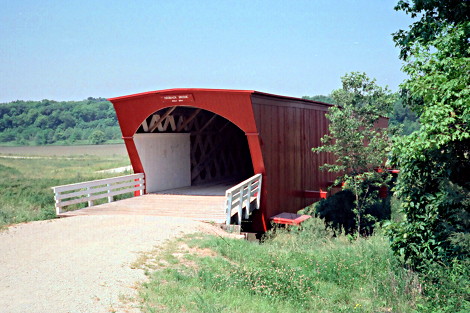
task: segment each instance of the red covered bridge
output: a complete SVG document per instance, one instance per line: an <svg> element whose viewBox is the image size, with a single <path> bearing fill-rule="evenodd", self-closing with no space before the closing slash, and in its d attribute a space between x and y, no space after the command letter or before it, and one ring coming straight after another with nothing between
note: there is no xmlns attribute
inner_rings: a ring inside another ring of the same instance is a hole
<svg viewBox="0 0 470 313"><path fill-rule="evenodd" d="M330 174L319 170L319 166L332 160L330 155L311 153L311 148L320 145L320 138L328 131L328 122L325 115L331 105L319 102L246 90L186 89L168 89L124 96L109 99L114 106L134 172L145 174L145 196L133 198L137 201L128 205L128 212L138 214L143 211L152 212L162 207L159 213L204 218L194 212L199 210L199 214L213 214L213 220L223 219L228 223L250 218L252 231L265 231L269 226L270 218L282 212L295 212L319 199L334 177ZM382 118L378 125L386 128L387 121Z"/></svg>
<svg viewBox="0 0 470 313"><path fill-rule="evenodd" d="M266 230L270 217L282 212L294 212L310 204L320 197L319 190L324 190L333 177L318 169L330 156L311 153L311 148L320 144L320 138L327 132L328 122L325 116L330 104L245 90L179 89L171 89L143 93L109 99L114 105L128 152L135 173L145 173L148 192L180 187L214 184L224 180L239 182L259 173L263 176L260 211L254 211L253 222L255 230ZM162 150L174 155L164 157L168 162L156 162L163 155L155 152L151 145L161 145ZM181 143L179 147L175 147L176 142ZM173 145L174 149L165 149Z"/></svg>

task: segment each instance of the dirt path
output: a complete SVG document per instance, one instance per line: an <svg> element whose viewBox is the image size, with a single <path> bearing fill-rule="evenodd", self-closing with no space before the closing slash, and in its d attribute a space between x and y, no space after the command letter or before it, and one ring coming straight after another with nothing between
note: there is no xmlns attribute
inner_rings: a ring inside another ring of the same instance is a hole
<svg viewBox="0 0 470 313"><path fill-rule="evenodd" d="M6 230L0 232L0 312L34 312L38 313L45 312L139 312L139 309L132 309L130 304L123 305L121 299L136 296L135 286L137 282L145 280L143 270L133 269L129 266L137 259L140 252L149 251L166 240L185 234L200 231L211 233L222 232L212 225L179 218L150 216L78 216L56 220L34 222L13 226Z"/></svg>

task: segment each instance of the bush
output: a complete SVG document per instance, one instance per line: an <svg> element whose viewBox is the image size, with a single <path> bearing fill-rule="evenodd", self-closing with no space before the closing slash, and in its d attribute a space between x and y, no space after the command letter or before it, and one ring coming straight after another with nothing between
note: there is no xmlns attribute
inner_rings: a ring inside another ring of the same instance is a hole
<svg viewBox="0 0 470 313"><path fill-rule="evenodd" d="M311 214L324 220L326 228L331 229L336 234L353 234L356 232L357 228L354 210L355 204L354 206L355 196L350 190L344 190L335 194L312 205L309 210L305 210L307 214ZM391 215L390 202L390 198L382 199L377 198L372 204L366 207L363 216L368 218L361 219L361 235L372 235L375 223L378 222L390 219Z"/></svg>
<svg viewBox="0 0 470 313"><path fill-rule="evenodd" d="M91 143L96 145L104 143L106 140L106 138L104 132L100 130L96 130L92 132L89 138L89 139Z"/></svg>

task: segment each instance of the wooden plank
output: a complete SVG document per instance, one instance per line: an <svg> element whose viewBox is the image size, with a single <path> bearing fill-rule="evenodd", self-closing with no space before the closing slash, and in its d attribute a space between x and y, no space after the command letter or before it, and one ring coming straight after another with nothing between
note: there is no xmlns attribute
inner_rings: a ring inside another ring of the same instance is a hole
<svg viewBox="0 0 470 313"><path fill-rule="evenodd" d="M312 217L309 215L301 215L293 213L286 213L284 212L270 218L275 223L289 225L299 225L303 222Z"/></svg>
<svg viewBox="0 0 470 313"><path fill-rule="evenodd" d="M142 190L146 187L142 186L138 186L131 188L102 194L98 195L93 195L89 197L85 197L77 199L65 201L60 203L61 207L67 206L69 205L81 203L95 200L105 198L109 196L113 196L131 192Z"/></svg>
<svg viewBox="0 0 470 313"><path fill-rule="evenodd" d="M208 164L211 164L209 163L215 159L212 158L214 154L222 149L226 144L227 146L227 142L223 142L222 140L218 140L220 141L208 152L205 151L202 157L199 162L195 165L193 169L192 168L191 179L197 178L196 177L204 170L208 171Z"/></svg>
<svg viewBox="0 0 470 313"><path fill-rule="evenodd" d="M61 200L76 197L85 195L90 193L93 194L100 192L105 192L109 190L114 190L116 189L143 184L143 180L138 180L140 181L131 181L112 185L108 183L105 187L95 188L68 193L59 193L57 197L57 200Z"/></svg>
<svg viewBox="0 0 470 313"><path fill-rule="evenodd" d="M89 187L97 186L102 185L109 183L111 184L117 182L131 180L136 179L140 180L144 178L144 174L142 173L138 173L136 174L126 175L117 177L97 180L86 182L77 183L71 184L52 187L51 187L55 193L59 192L68 191Z"/></svg>
<svg viewBox="0 0 470 313"><path fill-rule="evenodd" d="M232 202L232 197L227 197L226 200L227 201L226 206L226 225L230 225L232 214L232 207L233 209Z"/></svg>
<svg viewBox="0 0 470 313"><path fill-rule="evenodd" d="M257 180L263 175L259 174L255 174L254 176L240 183L233 187L228 189L227 192L227 193L232 192L237 189L242 185L246 185L247 184L251 181Z"/></svg>
<svg viewBox="0 0 470 313"><path fill-rule="evenodd" d="M250 208L253 200L256 200L258 204L258 198L253 196L255 193L259 198L260 194L260 191L262 175L261 174L257 174L231 188L226 191L227 204L226 209L226 223L229 224L232 216L238 213L237 218L237 223L240 225L243 217L248 218L251 212ZM245 209L245 214L243 214L243 209Z"/></svg>
<svg viewBox="0 0 470 313"><path fill-rule="evenodd" d="M148 132L149 128L147 121L148 120L144 120L141 125L142 125L143 130L144 132Z"/></svg>
<svg viewBox="0 0 470 313"><path fill-rule="evenodd" d="M169 126L170 126L172 131L175 131L176 129L176 124L173 116L171 115L169 116L167 116L165 120L160 122L161 123L157 124L157 127L160 132L164 132L167 131Z"/></svg>
<svg viewBox="0 0 470 313"><path fill-rule="evenodd" d="M177 130L175 131L180 132L196 117L201 111L201 109L197 109L194 113L185 120L183 122L177 129Z"/></svg>
<svg viewBox="0 0 470 313"><path fill-rule="evenodd" d="M217 116L215 113L203 126L202 128L197 131L201 132L210 125Z"/></svg>
<svg viewBox="0 0 470 313"><path fill-rule="evenodd" d="M174 107L169 108L156 122L149 130L149 132L154 132L157 128L159 123L161 122L168 116L176 109L176 106L172 106Z"/></svg>
<svg viewBox="0 0 470 313"><path fill-rule="evenodd" d="M190 219L220 223L224 223L226 219L226 213L224 210L225 196L202 196L180 195L148 194L141 197L136 197L103 204L92 207L61 213L59 216L63 217L85 215L145 215L182 217Z"/></svg>
<svg viewBox="0 0 470 313"><path fill-rule="evenodd" d="M262 175L261 175L258 182L259 182L259 184L256 191L256 197L257 205L257 209L260 209L261 205L261 193L262 179Z"/></svg>

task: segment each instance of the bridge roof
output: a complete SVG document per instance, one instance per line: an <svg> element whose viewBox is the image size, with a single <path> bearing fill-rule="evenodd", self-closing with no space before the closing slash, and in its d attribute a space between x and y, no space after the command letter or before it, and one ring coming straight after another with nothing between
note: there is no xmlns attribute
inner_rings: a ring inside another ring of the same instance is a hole
<svg viewBox="0 0 470 313"><path fill-rule="evenodd" d="M299 101L310 103L321 104L327 106L334 106L331 104L312 100L304 99L296 97L279 95L253 90L222 89L198 88L174 88L170 89L167 89L151 91L133 94L115 97L107 99L112 102L118 102L122 100L126 100L133 99L146 96L162 94L172 94L191 93L195 92L214 93L239 94L252 95L268 96L267 97Z"/></svg>

